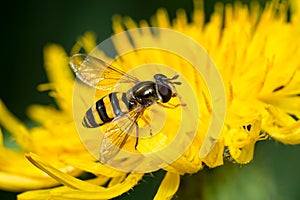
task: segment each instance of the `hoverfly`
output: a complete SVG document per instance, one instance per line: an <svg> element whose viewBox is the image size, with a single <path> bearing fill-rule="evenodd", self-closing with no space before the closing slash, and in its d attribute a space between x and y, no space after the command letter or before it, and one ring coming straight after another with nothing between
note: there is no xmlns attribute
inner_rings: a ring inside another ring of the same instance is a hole
<svg viewBox="0 0 300 200"><path fill-rule="evenodd" d="M179 75L169 78L162 74L154 74L154 81L141 81L137 78L124 72L117 68L107 63L102 60L92 56L88 56L84 54L75 54L70 59L70 64L77 77L86 84L100 90L112 90L117 84L128 83L135 84L127 92L112 92L97 101L87 110L82 122L82 125L87 128L93 128L108 124L107 128L105 131L100 147L100 156L99 161L104 164L108 162L117 155L128 139L129 135L136 135L135 149L137 148L139 132L138 120L143 117L143 113L147 108L156 103L167 108L175 108L182 104L163 104L169 102L170 99L177 96L175 85L179 85L182 83L174 81L179 77Z"/></svg>

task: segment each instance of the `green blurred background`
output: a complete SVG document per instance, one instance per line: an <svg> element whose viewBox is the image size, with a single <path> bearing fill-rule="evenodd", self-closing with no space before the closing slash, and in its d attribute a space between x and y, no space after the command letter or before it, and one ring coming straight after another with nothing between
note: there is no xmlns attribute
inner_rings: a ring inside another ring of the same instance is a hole
<svg viewBox="0 0 300 200"><path fill-rule="evenodd" d="M115 14L131 16L134 20L148 19L161 7L167 8L170 18L174 18L177 8L183 8L190 14L194 6L192 1L174 0L164 0L148 1L128 0L102 1L98 0L80 1L29 1L8 1L2 5L1 19L1 37L2 41L1 54L1 69L0 76L1 98L12 112L22 120L26 120L26 108L32 103L47 104L52 104L53 102L46 92L40 93L35 89L38 84L48 82L43 66L43 47L49 43L61 44L69 52L76 39L86 31L95 31L99 43L112 34L111 23L111 17ZM173 199L219 199L223 200L228 199L300 199L300 146L287 146L271 141L257 143L254 161L250 164L243 166L227 163L222 167L211 170L206 169L195 175L187 175L182 177L180 189ZM144 177L144 181L132 190L117 199L152 199L164 175L163 170ZM205 5L207 20L216 0L206 0ZM1 199L15 199L15 193L8 193L1 190L0 195ZM265 0L258 1L263 5ZM222 2L233 2L228 0Z"/></svg>

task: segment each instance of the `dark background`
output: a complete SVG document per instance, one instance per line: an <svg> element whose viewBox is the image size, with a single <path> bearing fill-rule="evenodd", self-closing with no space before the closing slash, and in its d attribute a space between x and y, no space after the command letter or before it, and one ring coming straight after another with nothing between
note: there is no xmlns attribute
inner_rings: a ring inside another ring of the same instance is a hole
<svg viewBox="0 0 300 200"><path fill-rule="evenodd" d="M95 31L99 43L112 34L111 23L111 17L115 14L127 15L136 20L143 19L149 19L159 7L167 8L170 18L174 18L177 8L184 8L189 14L193 8L192 0L160 0L152 1L128 0L102 1L98 0L78 1L34 1L8 1L2 5L1 19L1 57L0 84L1 98L12 112L22 120L26 120L26 108L33 103L44 104L54 103L48 96L46 92L37 92L36 88L38 84L48 82L43 66L43 47L49 43L56 43L61 45L69 52L76 39L86 31ZM258 143L254 160L251 164L243 166L227 163L222 167L211 170L207 169L195 175L182 177L180 189L174 199L200 199L201 195L209 199L300 199L300 164L299 160L300 146L287 146L271 141ZM141 184L128 194L124 194L120 199L152 199L164 174L163 170L152 175L148 175ZM214 1L205 0L205 4L207 17L212 11ZM15 193L0 192L1 199L15 199ZM264 0L259 1L264 4ZM224 2L233 2L229 0Z"/></svg>

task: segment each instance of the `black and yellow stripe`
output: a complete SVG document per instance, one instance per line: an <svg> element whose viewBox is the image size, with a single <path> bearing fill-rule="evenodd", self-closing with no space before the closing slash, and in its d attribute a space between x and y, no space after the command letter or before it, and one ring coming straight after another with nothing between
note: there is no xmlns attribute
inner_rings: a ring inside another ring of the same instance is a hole
<svg viewBox="0 0 300 200"><path fill-rule="evenodd" d="M121 93L113 92L97 101L92 107L90 107L86 113L82 123L84 127L91 128L98 127L104 124L113 120L113 119L126 113L128 113L130 106L128 99L126 97L126 93Z"/></svg>

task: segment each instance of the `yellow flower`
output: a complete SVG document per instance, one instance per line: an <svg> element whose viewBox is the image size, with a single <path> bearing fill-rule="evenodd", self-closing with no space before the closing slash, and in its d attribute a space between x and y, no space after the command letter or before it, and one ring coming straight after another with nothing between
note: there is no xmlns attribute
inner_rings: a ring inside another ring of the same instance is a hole
<svg viewBox="0 0 300 200"><path fill-rule="evenodd" d="M180 181L180 175L195 173L204 168L204 163L209 167L216 167L222 165L224 160L224 153L238 163L245 164L252 160L256 141L272 138L286 144L300 144L300 66L298 60L300 54L299 7L295 0L290 23L286 21L287 15L287 5L275 1L266 5L263 11L256 2L251 4L250 9L245 5L239 3L224 5L220 3L215 5L215 11L211 17L210 22L204 24L204 14L202 1L194 1L195 8L192 18L192 22L188 22L185 10L179 10L171 25L166 10L160 8L151 21L151 26L171 29L183 33L192 38L204 47L217 65L223 79L227 96L227 112L225 124L220 138L210 153L205 158L199 158L199 150L202 144L209 122L208 118L212 112L211 101L207 89L202 86L203 81L190 70L190 64L167 52L149 50L136 52L125 55L115 62L121 66L131 67L148 62L158 62L173 67L187 78L191 86L197 93L201 115L198 131L190 147L174 162L164 168L167 172L157 192L155 199L171 199L178 189ZM72 100L72 90L74 81L68 66L68 57L64 52L62 48L56 45L51 45L45 48L45 65L50 83L38 87L42 90L50 89L50 95L56 99L59 109L35 105L30 108L29 115L33 120L38 122L42 125L29 130L7 110L1 101L0 122L3 127L9 131L23 150L10 150L1 144L0 186L4 189L18 191L49 187L60 183L65 185L51 189L31 191L20 194L18 199L107 199L116 197L126 192L136 185L143 177L143 173L125 173L110 168L99 163L84 149L77 135L73 119ZM138 147L138 151L145 152L157 148L171 137L173 128L169 127L170 132L156 135L152 138L142 140ZM138 23L127 17L122 18L117 15L114 19L113 28L116 34L128 29L150 26L143 20ZM76 52L82 47L89 53L96 45L94 35L86 33L73 48L72 54ZM96 177L85 181L72 177L77 175L82 171L90 172ZM116 51L120 51L126 45L131 45L129 39L115 42ZM27 163L22 157L24 152L35 152L26 154L27 159L44 172L38 171ZM171 116L171 123L178 120L175 114ZM138 42L138 38L132 36L133 42ZM20 165L24 170L20 172ZM24 189L24 182L28 183ZM147 38L151 40L150 33ZM53 181L50 177L54 178L57 182Z"/></svg>

